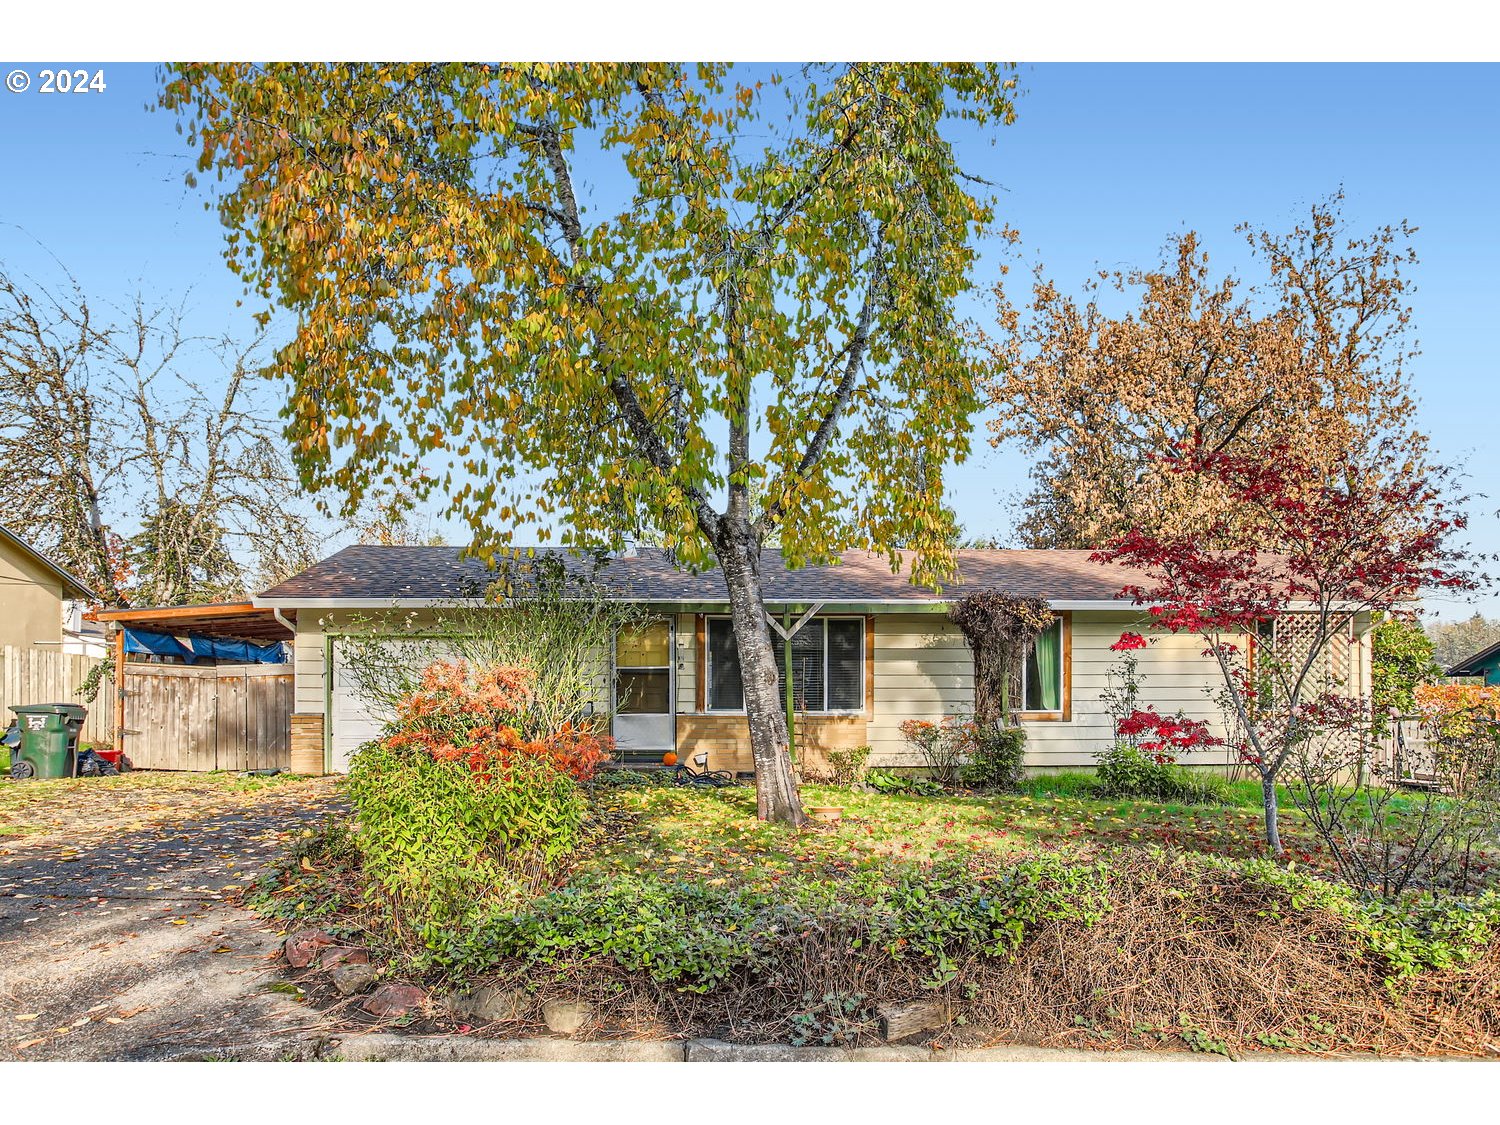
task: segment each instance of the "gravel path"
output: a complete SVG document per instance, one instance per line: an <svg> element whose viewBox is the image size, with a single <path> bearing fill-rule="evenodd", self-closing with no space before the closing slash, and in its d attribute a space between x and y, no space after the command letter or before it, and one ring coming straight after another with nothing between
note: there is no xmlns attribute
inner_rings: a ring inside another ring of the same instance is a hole
<svg viewBox="0 0 1500 1125"><path fill-rule="evenodd" d="M0 839L0 1058L104 1060L143 1059L216 1053L317 1024L317 1013L266 987L276 967L279 929L233 903L291 834L324 814L336 799L327 781L283 785L250 798L226 795L221 812L195 794L195 817L145 829L100 832L89 838Z"/></svg>

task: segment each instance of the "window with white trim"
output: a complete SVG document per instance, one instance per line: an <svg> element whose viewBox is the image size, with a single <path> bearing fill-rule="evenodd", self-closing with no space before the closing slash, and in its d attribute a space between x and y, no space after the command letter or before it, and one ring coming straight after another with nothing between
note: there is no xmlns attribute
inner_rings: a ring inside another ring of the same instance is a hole
<svg viewBox="0 0 1500 1125"><path fill-rule="evenodd" d="M795 709L812 713L843 713L864 710L865 651L863 617L816 617L804 624L792 638L792 678ZM740 711L744 709L743 684L731 618L711 617L706 620L706 708L711 711ZM772 639L778 678L785 666L785 644L773 630Z"/></svg>
<svg viewBox="0 0 1500 1125"><path fill-rule="evenodd" d="M1057 713L1063 710L1064 679L1063 672L1063 621L1059 616L1048 628L1037 635L1029 647L1022 669L1022 689L1023 711L1034 713Z"/></svg>

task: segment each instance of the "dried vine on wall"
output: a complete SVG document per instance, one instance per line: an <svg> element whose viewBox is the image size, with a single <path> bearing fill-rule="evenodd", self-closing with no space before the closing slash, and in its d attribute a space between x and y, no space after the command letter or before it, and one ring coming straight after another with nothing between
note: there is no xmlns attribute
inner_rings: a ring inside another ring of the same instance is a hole
<svg viewBox="0 0 1500 1125"><path fill-rule="evenodd" d="M949 616L964 635L974 659L974 720L983 725L1002 725L1014 722L1020 688L1022 663L1035 637L1053 624L1055 615L1043 599L1034 597L1015 597L990 590L965 595L950 609Z"/></svg>

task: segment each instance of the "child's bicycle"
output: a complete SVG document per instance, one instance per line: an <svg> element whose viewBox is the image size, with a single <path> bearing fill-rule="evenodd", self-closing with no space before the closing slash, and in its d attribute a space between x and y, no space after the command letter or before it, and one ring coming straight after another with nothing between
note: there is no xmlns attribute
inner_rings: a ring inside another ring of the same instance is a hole
<svg viewBox="0 0 1500 1125"><path fill-rule="evenodd" d="M706 769L707 757L706 752L695 755L694 762L699 767L696 771L686 763L679 763L666 769L665 773L669 784L680 786L711 787L715 788L735 786L739 784L731 771L723 770L710 771Z"/></svg>

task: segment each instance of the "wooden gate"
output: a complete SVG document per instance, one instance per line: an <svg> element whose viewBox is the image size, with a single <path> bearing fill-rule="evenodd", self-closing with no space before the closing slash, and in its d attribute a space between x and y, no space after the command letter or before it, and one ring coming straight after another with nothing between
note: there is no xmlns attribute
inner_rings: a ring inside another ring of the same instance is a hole
<svg viewBox="0 0 1500 1125"><path fill-rule="evenodd" d="M197 771L290 768L290 718L293 707L293 674L290 666L262 664L207 667L126 664L123 750L135 768Z"/></svg>

